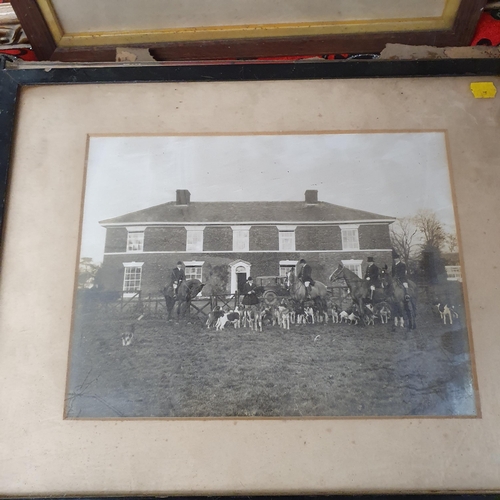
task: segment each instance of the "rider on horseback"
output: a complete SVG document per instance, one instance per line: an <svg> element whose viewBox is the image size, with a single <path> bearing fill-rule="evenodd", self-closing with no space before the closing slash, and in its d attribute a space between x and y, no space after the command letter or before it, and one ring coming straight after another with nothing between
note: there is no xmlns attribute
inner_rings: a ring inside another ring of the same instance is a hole
<svg viewBox="0 0 500 500"><path fill-rule="evenodd" d="M311 288L315 283L311 276L312 270L311 266L307 263L305 259L300 259L300 260L297 266L298 270L297 275L298 279L305 285L306 291L306 298L310 298L311 292Z"/></svg>
<svg viewBox="0 0 500 500"><path fill-rule="evenodd" d="M185 273L183 267L183 263L182 261L178 261L176 267L172 270L171 277L175 295L177 296L178 290L178 288L182 281L184 281L186 277L185 278Z"/></svg>
<svg viewBox="0 0 500 500"><path fill-rule="evenodd" d="M405 299L409 300L410 296L408 292L409 287L408 284L407 269L405 264L401 260L399 254L395 253L394 256L394 264L392 270L392 275L396 280L399 284L403 286L405 290Z"/></svg>
<svg viewBox="0 0 500 500"><path fill-rule="evenodd" d="M379 269L374 262L374 258L370 256L367 258L368 266L365 272L365 279L370 285L370 289L371 293L370 295L370 299L373 299L373 294L376 288L380 288L379 275Z"/></svg>

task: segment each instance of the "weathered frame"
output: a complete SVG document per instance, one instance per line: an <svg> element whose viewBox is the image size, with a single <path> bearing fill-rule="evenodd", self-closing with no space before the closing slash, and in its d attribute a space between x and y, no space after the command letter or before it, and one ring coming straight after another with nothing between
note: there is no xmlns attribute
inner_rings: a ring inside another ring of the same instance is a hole
<svg viewBox="0 0 500 500"><path fill-rule="evenodd" d="M303 35L291 36L260 36L228 38L223 35L210 40L174 41L131 42L127 45L149 49L152 56L157 60L213 60L227 58L241 59L246 58L309 55L349 53L350 54L380 52L387 43L400 43L414 45L456 46L467 45L473 36L476 25L486 0L461 0L451 27L444 27L397 31L382 30L369 33L358 32L342 34ZM77 61L114 61L116 57L116 45L96 44L82 44L82 46L66 47L54 35L50 28L51 22L43 12L36 0L12 0L12 4L38 58L42 60Z"/></svg>
<svg viewBox="0 0 500 500"><path fill-rule="evenodd" d="M300 80L338 78L414 77L423 76L479 76L498 75L500 71L500 62L495 60L404 61L400 62L368 61L278 64L233 65L126 67L90 68L63 68L46 71L42 69L10 69L5 67L6 62L3 58L0 74L0 146L0 223L3 230L8 192L8 182L10 170L11 152L19 93L25 86L108 83L218 81L282 80L296 79Z"/></svg>

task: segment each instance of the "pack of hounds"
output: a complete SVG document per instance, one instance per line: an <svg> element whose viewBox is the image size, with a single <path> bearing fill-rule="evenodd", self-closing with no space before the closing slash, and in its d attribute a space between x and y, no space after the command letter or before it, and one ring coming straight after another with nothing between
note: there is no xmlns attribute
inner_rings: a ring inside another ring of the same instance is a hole
<svg viewBox="0 0 500 500"><path fill-rule="evenodd" d="M215 328L215 330L222 330L229 326L236 328L248 328L261 332L265 326L277 326L288 331L291 325L326 323L356 325L375 325L377 321L381 324L388 324L392 316L391 309L388 303L384 302L373 304L365 304L363 314L361 314L358 306L354 302L349 308L343 309L331 299L328 303L328 309L322 311L315 309L313 302L307 302L300 304L288 299L284 299L277 305L270 305L262 303L255 306L238 306L233 309L216 306L210 313L206 321L207 328ZM459 320L459 315L454 306L447 304L437 303L433 305L434 314L446 325L452 325L454 321Z"/></svg>
<svg viewBox="0 0 500 500"><path fill-rule="evenodd" d="M323 323L343 323L351 325L358 325L362 320L367 325L374 325L376 320L385 325L391 317L390 307L385 302L375 305L367 304L362 316L356 304L346 309L342 308L331 299L328 303L326 309L320 310L316 309L312 300L301 303L296 302L290 299L284 299L277 305L271 305L263 303L252 306L238 306L233 309L216 306L210 313L206 322L207 328L215 328L215 330L222 330L229 326L236 328L248 328L258 331L262 331L264 326L277 326L288 331L292 325Z"/></svg>
<svg viewBox="0 0 500 500"><path fill-rule="evenodd" d="M271 305L263 303L253 306L237 306L232 310L216 306L209 314L205 324L209 329L214 328L219 331L231 326L235 328L248 328L262 332L264 326L277 326L288 331L291 325L325 323L356 325L361 324L374 326L377 321L381 324L387 324L391 318L391 309L386 302L375 304L365 304L364 315L360 314L359 308L354 302L350 308L343 309L331 299L327 302L327 309L321 311L315 308L313 302L309 301L302 304L289 299L284 299L277 305ZM435 317L440 319L446 325L452 325L454 321L460 321L460 316L453 305L436 302L432 307ZM135 324L131 322L121 334L122 346L130 346L134 337L135 329ZM136 321L141 321L145 315L141 315Z"/></svg>

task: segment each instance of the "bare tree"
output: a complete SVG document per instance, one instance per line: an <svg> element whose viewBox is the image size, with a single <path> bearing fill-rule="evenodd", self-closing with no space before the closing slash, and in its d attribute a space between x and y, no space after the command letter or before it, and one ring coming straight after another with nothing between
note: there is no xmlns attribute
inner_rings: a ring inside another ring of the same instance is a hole
<svg viewBox="0 0 500 500"><path fill-rule="evenodd" d="M419 242L419 228L416 226L412 217L404 217L397 220L390 228L390 234L393 247L398 253L405 264L408 266L411 260L414 256Z"/></svg>
<svg viewBox="0 0 500 500"><path fill-rule="evenodd" d="M423 238L423 245L433 247L440 250L442 247L446 239L446 234L434 211L428 210L420 210L414 218L414 222L416 226L421 233Z"/></svg>
<svg viewBox="0 0 500 500"><path fill-rule="evenodd" d="M450 233L446 235L446 243L448 247L448 251L451 253L454 253L458 251L458 245L457 236L454 234Z"/></svg>

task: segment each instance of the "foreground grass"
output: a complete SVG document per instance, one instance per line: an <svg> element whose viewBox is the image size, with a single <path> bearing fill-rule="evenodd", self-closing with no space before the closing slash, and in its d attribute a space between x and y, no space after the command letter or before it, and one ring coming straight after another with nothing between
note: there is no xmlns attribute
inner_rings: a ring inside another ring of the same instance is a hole
<svg viewBox="0 0 500 500"><path fill-rule="evenodd" d="M67 409L68 417L257 417L435 415L474 414L474 406L467 335L462 325L445 326L431 317L420 317L419 328L411 333L401 329L394 331L386 325L363 327L329 324L292 326L289 331L269 327L263 332L229 328L220 332L208 330L199 322L166 322L162 320L143 320L137 323L132 345L122 347L121 332L128 326L126 321L100 320L84 315L77 321L74 333Z"/></svg>

